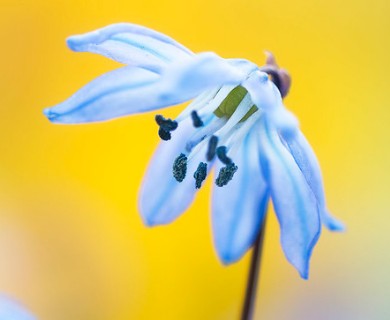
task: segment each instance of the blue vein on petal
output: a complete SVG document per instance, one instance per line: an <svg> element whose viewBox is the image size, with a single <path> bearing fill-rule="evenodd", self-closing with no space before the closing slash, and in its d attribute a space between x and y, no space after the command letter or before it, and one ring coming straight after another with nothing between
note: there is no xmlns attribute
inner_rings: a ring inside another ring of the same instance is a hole
<svg viewBox="0 0 390 320"><path fill-rule="evenodd" d="M122 91L126 91L130 89L133 89L144 86L152 83L156 81L146 81L144 82L136 84L138 85L130 86L124 86L113 88L113 89L101 92L100 93L99 95L95 96L88 100L82 103L75 108L67 111L68 112L57 113L51 110L54 108L50 108L48 113L47 116L49 120L53 120L60 116L68 115L69 114L81 109L87 105L92 103L98 100L102 97L108 95L114 94Z"/></svg>
<svg viewBox="0 0 390 320"><path fill-rule="evenodd" d="M234 223L231 223L231 229L230 227L231 234L236 234L236 230L238 226L238 221L241 216L237 214L233 220ZM258 206L257 208L259 212L264 213L262 212L264 207L267 202L268 195L268 191L265 191L265 193L262 200ZM243 169L244 168L250 168L249 157L245 157L245 165L241 165ZM248 188L248 184L246 183L242 183L243 188L242 188L240 192L242 193L246 193ZM246 147L249 142L248 140L250 139L250 134L248 134L245 139L244 144L242 147ZM234 212L235 212L239 211L239 207L240 203L238 200L235 204ZM232 245L233 237L229 237L229 245L226 247L232 248ZM264 218L260 220L260 225L264 222ZM257 234L253 237L253 241L256 238ZM247 180L246 178L243 180ZM229 261L232 259L228 259Z"/></svg>
<svg viewBox="0 0 390 320"><path fill-rule="evenodd" d="M112 40L124 43L142 50L147 52L157 57L166 62L170 62L171 60L164 56L160 53L151 48L147 47L132 40L126 39L119 36L115 36L110 39Z"/></svg>
<svg viewBox="0 0 390 320"><path fill-rule="evenodd" d="M171 174L171 181L169 182L170 186L171 187L167 187L162 196L158 199L157 204L149 211L153 213L147 218L145 217L146 221L148 225L156 225L153 221L157 213L157 209L161 207L166 199L169 199L169 196L172 192L171 188L181 184L181 183L173 179L173 177L172 173L170 172L166 174ZM208 118L210 119L205 120L204 123L205 127L212 120L212 116ZM214 162L211 162L210 169L208 169L208 173L209 173L213 165L211 164ZM185 179L189 179L188 174ZM174 143L173 140L172 143ZM165 142L160 142L163 143ZM196 189L195 192L197 191ZM165 222L168 223L170 222Z"/></svg>
<svg viewBox="0 0 390 320"><path fill-rule="evenodd" d="M275 145L270 135L269 129L269 125L267 121L264 121L265 127L265 131L271 147L279 158L285 167L289 167L288 166L283 157ZM292 183L293 187L293 191L295 195L295 197L298 201L298 207L303 207L303 203L301 199L301 197L297 196L296 189L297 191L298 187L295 182L289 170L287 170L287 172L289 179ZM313 238L309 245L307 253L305 258L308 259L310 256L313 249L313 247L315 243L318 239L320 235L320 227L316 234ZM307 232L305 232L305 233L307 237ZM319 221L319 216L318 219Z"/></svg>

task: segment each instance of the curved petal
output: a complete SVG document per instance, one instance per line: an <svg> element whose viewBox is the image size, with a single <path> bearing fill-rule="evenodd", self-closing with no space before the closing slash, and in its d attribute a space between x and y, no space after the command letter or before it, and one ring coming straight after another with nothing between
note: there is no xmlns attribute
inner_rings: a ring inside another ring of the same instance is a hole
<svg viewBox="0 0 390 320"><path fill-rule="evenodd" d="M195 157L188 165L186 178L180 183L174 179L172 171L173 164L177 156L181 154L185 148L186 143L195 130L190 122L193 121L189 118L179 124L179 128L172 133L172 139L168 141L162 141L158 147L150 163L146 173L140 190L139 199L139 209L145 225L152 226L170 223L186 210L193 200L196 190L193 175L200 161L203 161L205 152L199 152Z"/></svg>
<svg viewBox="0 0 390 320"><path fill-rule="evenodd" d="M155 105L160 108L160 104L156 95L144 95L143 92L147 91L156 84L159 76L149 71L143 69L131 67L123 67L107 73L99 77L92 81L77 92L67 100L51 108L45 109L44 113L51 122L64 124L92 122L106 120L126 115L150 110Z"/></svg>
<svg viewBox="0 0 390 320"><path fill-rule="evenodd" d="M287 134L293 134L298 128L298 121L294 115L284 107L280 93L276 86L269 80L268 76L265 72L255 71L250 76L250 77L243 82L242 86L246 88L251 96L252 100L256 106L263 110L267 113L268 117L277 128Z"/></svg>
<svg viewBox="0 0 390 320"><path fill-rule="evenodd" d="M18 303L4 296L0 296L0 319L3 320L32 320L37 319L33 316L28 312Z"/></svg>
<svg viewBox="0 0 390 320"><path fill-rule="evenodd" d="M116 117L149 111L181 103L192 99L204 91L218 85L238 83L246 76L242 72L231 66L223 59L214 54L207 53L196 56L192 61L174 63L164 70L164 73L160 76L143 69L131 67L124 67L108 73L94 80L64 102L52 108L43 111L50 121L57 123L81 123L108 120Z"/></svg>
<svg viewBox="0 0 390 320"><path fill-rule="evenodd" d="M343 231L345 228L342 222L339 221L330 214L326 208L326 204L321 170L316 156L312 148L302 132L299 129L294 136L291 135L283 136L285 142L295 160L295 161L302 172L308 184L316 197L321 213L321 219L327 228L333 231Z"/></svg>
<svg viewBox="0 0 390 320"><path fill-rule="evenodd" d="M166 92L165 96L170 97L176 94L175 90L180 91L180 94L188 100L198 95L208 89L212 89L216 87L229 84L236 85L240 84L248 75L247 70L242 70L232 65L226 60L211 52L205 52L196 55L193 59L175 63L164 69L162 74L163 84Z"/></svg>
<svg viewBox="0 0 390 320"><path fill-rule="evenodd" d="M176 60L190 57L194 54L188 49L171 38L163 34L142 26L126 23L120 23L107 26L97 30L80 35L71 36L67 40L67 44L71 50L81 52L90 52L100 54L124 64L140 67L158 72L166 63Z"/></svg>
<svg viewBox="0 0 390 320"><path fill-rule="evenodd" d="M238 68L247 74L249 74L248 75L257 70L259 70L259 67L254 63L246 59L234 58L233 59L229 58L231 59L226 59L229 64L237 68Z"/></svg>
<svg viewBox="0 0 390 320"><path fill-rule="evenodd" d="M281 231L281 241L284 252L287 258L290 262L299 272L302 278L308 279L309 261L314 246L317 241L320 234L321 227L316 198L307 183L301 171L291 155L282 143L276 130L271 124L268 119L264 119L264 126L261 126L260 138L262 167L270 188L271 196L280 225Z"/></svg>
<svg viewBox="0 0 390 320"><path fill-rule="evenodd" d="M266 184L261 172L259 160L259 148L256 135L259 133L252 131L246 137L235 158L232 159L238 167L238 169L233 178L226 186L218 187L214 185L213 189L212 206L212 221L214 241L217 252L222 262L226 264L234 262L241 258L245 253L253 244L257 236L264 218L269 196ZM222 166L220 161L217 161L216 168L217 173Z"/></svg>

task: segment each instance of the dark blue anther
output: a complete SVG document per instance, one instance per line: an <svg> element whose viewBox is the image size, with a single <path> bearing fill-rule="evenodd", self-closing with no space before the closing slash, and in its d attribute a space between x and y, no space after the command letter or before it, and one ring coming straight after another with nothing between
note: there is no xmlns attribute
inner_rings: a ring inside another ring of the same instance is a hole
<svg viewBox="0 0 390 320"><path fill-rule="evenodd" d="M205 124L203 122L195 110L191 112L191 116L193 124L193 126L196 128L201 127Z"/></svg>
<svg viewBox="0 0 390 320"><path fill-rule="evenodd" d="M215 182L218 187L221 187L227 185L230 180L232 180L234 174L238 169L238 167L233 163L231 163L220 169L217 179L216 178Z"/></svg>
<svg viewBox="0 0 390 320"><path fill-rule="evenodd" d="M200 189L201 186L207 175L207 163L201 162L200 162L197 169L194 174L193 176L195 179L195 183L196 189Z"/></svg>
<svg viewBox="0 0 390 320"><path fill-rule="evenodd" d="M209 140L208 148L206 156L207 161L211 161L215 156L218 142L218 137L213 135Z"/></svg>
<svg viewBox="0 0 390 320"><path fill-rule="evenodd" d="M160 127L158 131L158 134L161 139L167 141L171 139L171 133L168 131L167 131Z"/></svg>
<svg viewBox="0 0 390 320"><path fill-rule="evenodd" d="M155 118L156 123L160 126L158 133L161 139L164 140L169 140L171 139L171 135L170 132L173 131L178 128L178 123L175 121L170 119L166 119L161 115L156 115Z"/></svg>
<svg viewBox="0 0 390 320"><path fill-rule="evenodd" d="M170 119L166 119L161 115L156 115L155 118L157 124L162 128L167 131L171 131L175 130L178 126L178 123L175 121Z"/></svg>
<svg viewBox="0 0 390 320"><path fill-rule="evenodd" d="M184 179L186 175L187 169L187 158L182 152L175 160L173 166L173 175L175 179L179 182L182 182Z"/></svg>

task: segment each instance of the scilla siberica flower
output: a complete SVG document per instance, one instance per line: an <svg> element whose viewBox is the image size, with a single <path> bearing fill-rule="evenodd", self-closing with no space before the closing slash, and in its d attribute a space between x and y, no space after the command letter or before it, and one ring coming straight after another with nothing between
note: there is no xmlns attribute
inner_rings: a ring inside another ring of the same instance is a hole
<svg viewBox="0 0 390 320"><path fill-rule="evenodd" d="M321 173L316 157L309 144L299 129L297 120L283 105L282 98L288 88L276 82L289 82L283 69L272 81L266 72L271 65L261 68L246 59L224 59L213 53L195 54L168 36L138 25L128 24L116 24L88 33L68 38L67 43L72 50L97 53L128 65L105 74L88 84L67 100L58 105L43 111L52 123L70 124L93 122L159 109L193 100L175 120L167 119L160 115L156 116L161 142L150 164L140 192L139 207L144 223L150 226L170 223L186 210L211 169L215 165L215 182L212 198L212 221L215 246L221 261L227 264L238 260L254 243L262 224L269 199L271 199L280 224L282 247L289 262L293 264L303 278L307 278L309 261L312 250L319 237L322 223L332 230L341 230L343 225L331 217L326 208ZM269 57L270 64L276 65Z"/></svg>

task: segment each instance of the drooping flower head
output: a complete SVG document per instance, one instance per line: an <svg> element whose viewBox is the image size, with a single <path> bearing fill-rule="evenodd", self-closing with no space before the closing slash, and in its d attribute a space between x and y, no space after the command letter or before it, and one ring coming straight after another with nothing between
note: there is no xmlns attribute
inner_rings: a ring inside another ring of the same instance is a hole
<svg viewBox="0 0 390 320"><path fill-rule="evenodd" d="M170 223L186 210L213 167L215 173L212 200L212 219L215 248L222 262L231 263L239 259L253 244L259 232L269 200L271 199L281 228L281 242L286 257L296 268L303 278L307 278L309 262L312 250L319 237L322 223L332 230L342 230L342 225L329 214L326 206L320 168L314 152L299 129L297 119L284 107L282 99L289 89L290 79L286 71L279 68L270 54L263 68L245 59L224 59L211 52L195 54L171 38L147 28L131 24L116 24L82 35L70 37L67 42L73 51L87 51L104 55L126 65L92 81L63 103L43 111L51 122L65 124L103 121L127 115L160 109L192 100L185 110L174 120L156 114L159 135L162 140L150 164L140 191L139 207L144 223L151 226Z"/></svg>

